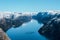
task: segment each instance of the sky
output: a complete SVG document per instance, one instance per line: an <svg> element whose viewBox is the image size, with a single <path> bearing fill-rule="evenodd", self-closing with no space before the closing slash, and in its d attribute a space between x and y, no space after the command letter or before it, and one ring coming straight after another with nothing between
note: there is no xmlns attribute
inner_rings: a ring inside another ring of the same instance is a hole
<svg viewBox="0 0 60 40"><path fill-rule="evenodd" d="M60 10L60 0L0 0L0 11L4 12L3 11L18 12L37 12L47 10Z"/></svg>

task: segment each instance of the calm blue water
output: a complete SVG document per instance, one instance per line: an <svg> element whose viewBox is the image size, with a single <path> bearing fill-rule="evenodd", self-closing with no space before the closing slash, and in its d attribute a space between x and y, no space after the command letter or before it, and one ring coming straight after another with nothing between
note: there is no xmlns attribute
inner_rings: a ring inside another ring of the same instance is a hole
<svg viewBox="0 0 60 40"><path fill-rule="evenodd" d="M21 26L17 28L12 28L7 31L8 36L12 39L10 40L47 40L45 37L41 36L38 32L39 28L42 27L43 24L38 24L38 22L34 20L33 20L30 22L26 23Z"/></svg>

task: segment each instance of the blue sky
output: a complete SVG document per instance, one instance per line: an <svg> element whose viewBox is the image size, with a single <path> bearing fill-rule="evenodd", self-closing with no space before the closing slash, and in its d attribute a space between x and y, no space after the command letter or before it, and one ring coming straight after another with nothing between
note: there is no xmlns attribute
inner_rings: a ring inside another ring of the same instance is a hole
<svg viewBox="0 0 60 40"><path fill-rule="evenodd" d="M0 11L5 11L18 12L37 12L45 10L60 10L60 0L0 0Z"/></svg>

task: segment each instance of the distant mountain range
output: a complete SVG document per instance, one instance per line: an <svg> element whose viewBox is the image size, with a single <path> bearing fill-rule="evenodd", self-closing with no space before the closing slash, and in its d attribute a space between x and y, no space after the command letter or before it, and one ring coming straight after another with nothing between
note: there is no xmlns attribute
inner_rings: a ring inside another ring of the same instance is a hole
<svg viewBox="0 0 60 40"><path fill-rule="evenodd" d="M33 12L29 13L31 12L22 13L12 12L14 13L8 12L4 12L0 13L0 28L2 28L5 32L12 27L14 27L15 28L20 26L24 23L25 23L29 22L33 19L37 21L38 21L39 24L42 23L44 24L43 27L41 27L38 31L39 33L43 35L49 39L54 40L60 40L59 37L60 39L60 12L58 11L48 11L44 12Z"/></svg>

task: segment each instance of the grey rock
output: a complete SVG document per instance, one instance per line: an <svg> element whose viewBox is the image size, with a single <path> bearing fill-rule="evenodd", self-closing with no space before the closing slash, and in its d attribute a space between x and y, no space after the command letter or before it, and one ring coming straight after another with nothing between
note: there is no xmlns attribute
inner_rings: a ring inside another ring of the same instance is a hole
<svg viewBox="0 0 60 40"><path fill-rule="evenodd" d="M42 35L46 37L47 38L49 39L47 40L60 40L60 14L56 16L49 21L48 20L47 24L43 25L44 26L40 28L38 32Z"/></svg>

